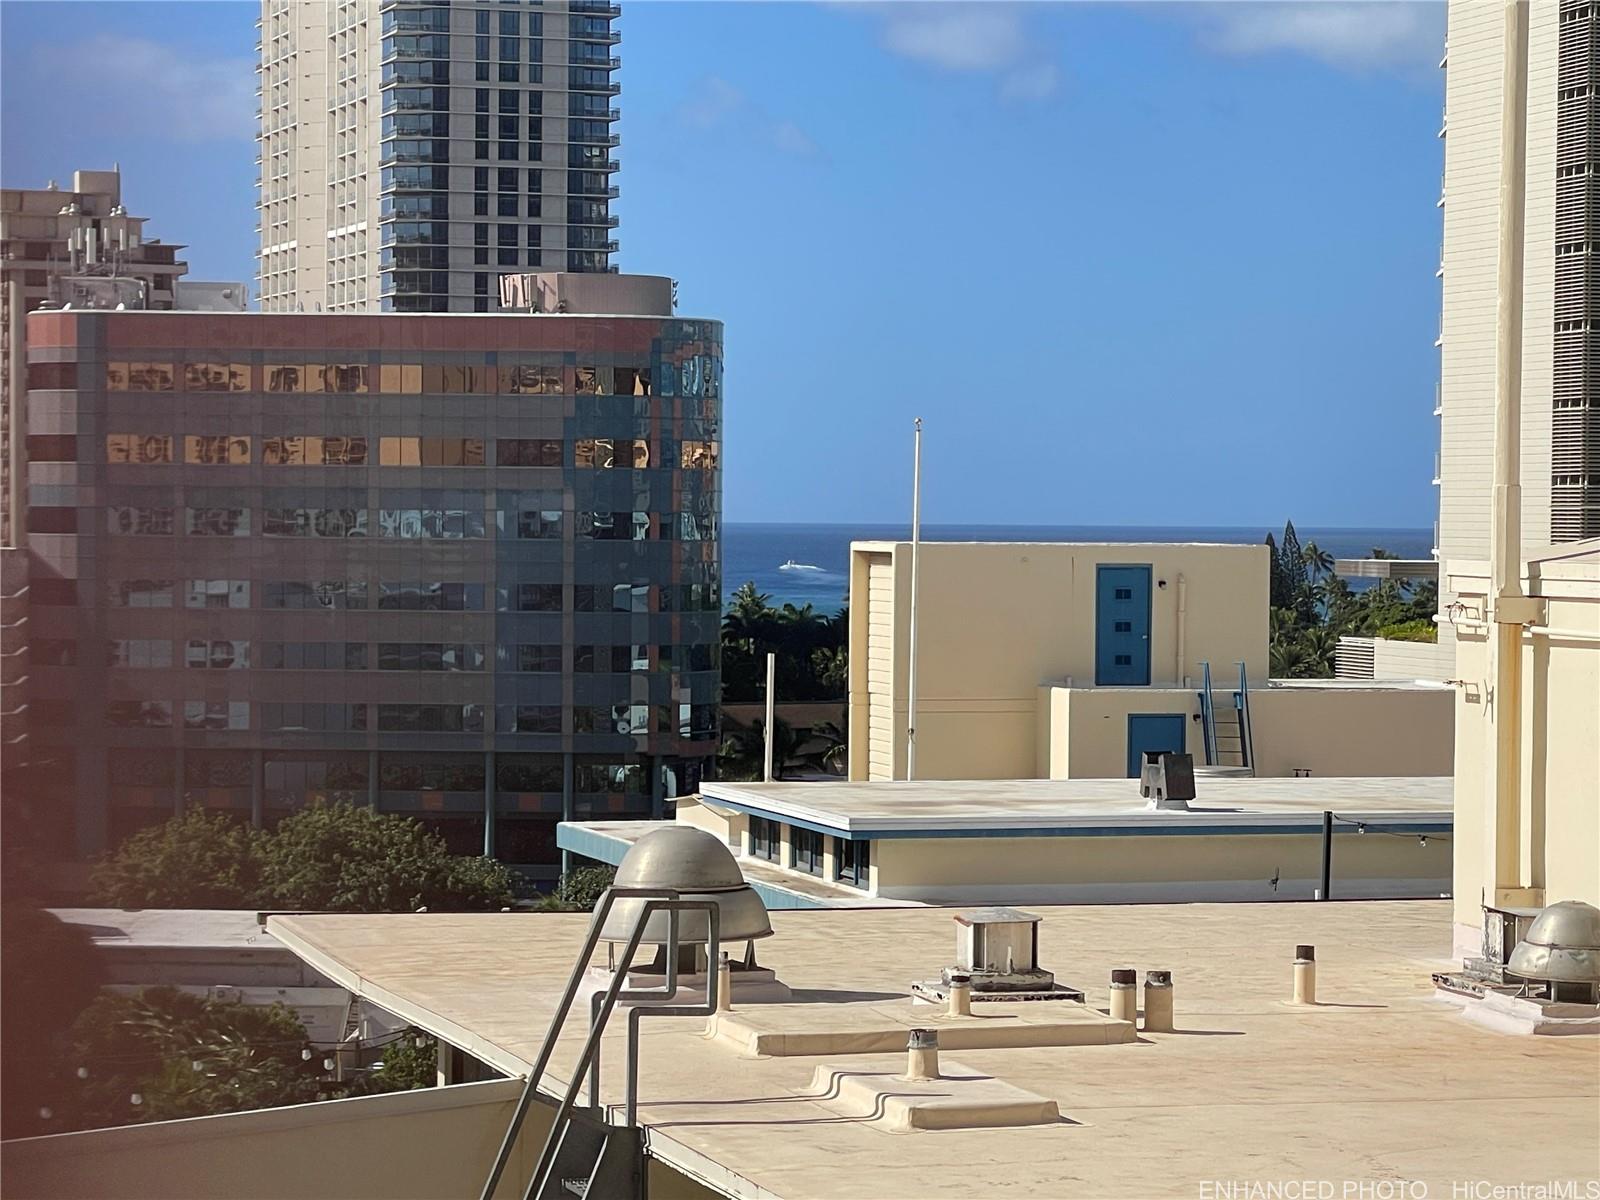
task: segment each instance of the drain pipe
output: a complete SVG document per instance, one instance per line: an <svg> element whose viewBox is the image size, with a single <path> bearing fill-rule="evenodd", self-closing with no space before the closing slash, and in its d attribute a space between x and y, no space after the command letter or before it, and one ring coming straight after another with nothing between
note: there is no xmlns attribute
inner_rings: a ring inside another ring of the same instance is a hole
<svg viewBox="0 0 1600 1200"><path fill-rule="evenodd" d="M1492 625L1491 650L1493 740L1489 757L1489 803L1486 807L1487 886L1484 900L1495 905L1530 902L1529 887L1533 882L1532 847L1524 839L1521 787L1522 626L1539 618L1522 589L1520 446L1523 327L1524 253L1529 0L1513 0L1505 5L1500 160L1492 522L1490 536Z"/></svg>
<svg viewBox="0 0 1600 1200"><path fill-rule="evenodd" d="M1296 945L1293 969L1293 1002L1297 1004L1316 1005L1316 966L1314 945Z"/></svg>
<svg viewBox="0 0 1600 1200"><path fill-rule="evenodd" d="M921 460L922 420L919 416L914 423L913 492L910 564L910 589L908 627L907 720L906 781L914 780L916 776L918 625L918 610L921 514Z"/></svg>
<svg viewBox="0 0 1600 1200"><path fill-rule="evenodd" d="M938 1055L938 1036L936 1030L924 1028L913 1028L909 1034L907 1047L908 1059L906 1079L910 1081L924 1081L940 1079Z"/></svg>
<svg viewBox="0 0 1600 1200"><path fill-rule="evenodd" d="M1144 1002L1143 1029L1147 1032L1174 1032L1174 1007L1172 974L1171 970L1147 970L1144 990Z"/></svg>
<svg viewBox="0 0 1600 1200"><path fill-rule="evenodd" d="M962 1017L971 1015L971 976L965 973L951 973L948 1000L947 1017Z"/></svg>
<svg viewBox="0 0 1600 1200"><path fill-rule="evenodd" d="M1108 1014L1112 1019L1134 1023L1137 1015L1137 972L1133 969L1112 969L1109 993Z"/></svg>
<svg viewBox="0 0 1600 1200"><path fill-rule="evenodd" d="M1186 665L1186 626L1187 622L1186 579L1183 573L1179 572L1176 579L1177 624L1175 640L1176 644L1176 667L1175 680L1179 687L1187 686Z"/></svg>

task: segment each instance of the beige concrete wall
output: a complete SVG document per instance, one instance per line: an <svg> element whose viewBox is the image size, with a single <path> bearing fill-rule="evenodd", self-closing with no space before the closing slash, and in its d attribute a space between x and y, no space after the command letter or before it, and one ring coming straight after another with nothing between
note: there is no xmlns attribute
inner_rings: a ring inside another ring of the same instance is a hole
<svg viewBox="0 0 1600 1200"><path fill-rule="evenodd" d="M1529 592L1546 598L1546 622L1523 637L1522 779L1519 797L1523 874L1517 885L1541 890L1544 904L1572 898L1600 905L1600 638L1600 552L1594 542L1578 544L1588 555L1530 564ZM1489 770L1494 734L1490 653L1482 625L1463 621L1457 640L1457 659L1455 781L1456 840L1454 897L1457 946L1472 945L1481 927L1481 908L1492 885L1486 860L1486 830L1493 791ZM1480 566L1452 574L1452 587L1472 610L1481 614L1488 579Z"/></svg>
<svg viewBox="0 0 1600 1200"><path fill-rule="evenodd" d="M1454 732L1453 693L1446 688L1317 688L1287 687L1252 691L1249 701L1257 775L1275 777L1291 776L1296 768L1308 769L1314 776L1355 777L1390 776L1446 776L1452 773Z"/></svg>
<svg viewBox="0 0 1600 1200"><path fill-rule="evenodd" d="M248 1200L395 1200L406 1197L451 1199L478 1194L522 1089L520 1080L501 1081L13 1141L0 1145L6 1196L45 1200ZM521 1195L548 1130L549 1106L537 1104L530 1111L498 1196Z"/></svg>
<svg viewBox="0 0 1600 1200"><path fill-rule="evenodd" d="M1261 777L1289 777L1302 767L1317 776L1354 777L1393 776L1441 776L1451 774L1454 732L1453 693L1445 688L1268 686L1249 693L1256 772ZM1188 717L1186 748L1198 764L1205 761L1197 695L1193 690L1040 688L1038 698L1041 754L1040 776L1048 779L1126 777L1127 721L1129 713L1181 713Z"/></svg>
<svg viewBox="0 0 1600 1200"><path fill-rule="evenodd" d="M1254 680L1267 674L1268 555L1262 546L1162 544L924 543L921 549L918 634L917 777L925 779L1029 778L1039 765L1037 688L1041 684L1071 680L1084 687L1094 680L1096 566L1103 564L1149 564L1152 570L1151 685L1174 685L1183 676L1198 678L1203 659L1228 674L1243 660ZM851 779L904 778L909 654L910 544L863 543L853 546L851 580ZM892 613L877 619L866 599L871 562L886 562L892 571ZM892 755L868 751L874 716L891 725ZM1180 575L1186 602L1181 668L1177 612ZM888 661L869 672L873 653Z"/></svg>
<svg viewBox="0 0 1600 1200"><path fill-rule="evenodd" d="M1048 732L1046 769L1041 778L1126 778L1128 719L1130 713L1177 713L1186 716L1186 748L1197 763L1205 763L1204 748L1200 722L1190 718L1200 710L1197 693L1191 690L1041 688L1041 702L1048 705L1053 718Z"/></svg>
<svg viewBox="0 0 1600 1200"><path fill-rule="evenodd" d="M936 903L1076 903L1213 901L1309 899L1320 882L1321 836L1303 835L1088 836L879 840L872 847L878 895ZM1332 894L1335 899L1399 895L1437 897L1448 889L1451 872L1449 841L1433 837L1425 847L1414 837L1362 835L1353 831L1336 835Z"/></svg>
<svg viewBox="0 0 1600 1200"><path fill-rule="evenodd" d="M735 854L748 853L748 815L734 810L707 803L698 796L678 797L676 804L676 820L711 833L731 848Z"/></svg>

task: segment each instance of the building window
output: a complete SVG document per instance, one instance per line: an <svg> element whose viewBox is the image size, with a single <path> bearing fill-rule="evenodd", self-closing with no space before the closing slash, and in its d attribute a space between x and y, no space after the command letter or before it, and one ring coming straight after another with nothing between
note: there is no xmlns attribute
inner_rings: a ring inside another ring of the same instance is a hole
<svg viewBox="0 0 1600 1200"><path fill-rule="evenodd" d="M822 876L824 855L823 848L823 835L817 831L791 826L792 867L796 870L818 876Z"/></svg>
<svg viewBox="0 0 1600 1200"><path fill-rule="evenodd" d="M835 856L834 875L836 880L865 890L870 884L870 841L834 838Z"/></svg>
<svg viewBox="0 0 1600 1200"><path fill-rule="evenodd" d="M779 862L781 857L781 827L778 822L762 817L752 815L749 820L750 855L774 862Z"/></svg>

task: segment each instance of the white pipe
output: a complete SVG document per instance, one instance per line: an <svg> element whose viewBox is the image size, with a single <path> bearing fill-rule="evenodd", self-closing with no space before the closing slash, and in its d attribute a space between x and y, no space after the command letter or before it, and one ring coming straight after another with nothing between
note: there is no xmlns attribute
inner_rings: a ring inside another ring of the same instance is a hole
<svg viewBox="0 0 1600 1200"><path fill-rule="evenodd" d="M1186 579L1183 573L1179 572L1176 578L1177 617L1176 642L1176 682L1181 687L1186 685Z"/></svg>
<svg viewBox="0 0 1600 1200"><path fill-rule="evenodd" d="M908 649L906 780L915 779L916 740L918 596L920 545L920 470L922 427L922 420L919 416L914 422L913 494Z"/></svg>
<svg viewBox="0 0 1600 1200"><path fill-rule="evenodd" d="M1508 902L1509 894L1526 885L1521 815L1521 634L1524 615L1521 610L1520 445L1523 321L1523 289L1529 0L1511 0L1505 6L1501 120L1496 332L1496 377L1490 553L1492 619L1497 628L1491 643L1494 736L1489 758L1491 804L1487 805L1485 839L1487 879L1486 900L1493 905Z"/></svg>
<svg viewBox="0 0 1600 1200"><path fill-rule="evenodd" d="M775 653L769 652L767 656L765 725L764 730L764 781L771 782L773 777L775 695Z"/></svg>

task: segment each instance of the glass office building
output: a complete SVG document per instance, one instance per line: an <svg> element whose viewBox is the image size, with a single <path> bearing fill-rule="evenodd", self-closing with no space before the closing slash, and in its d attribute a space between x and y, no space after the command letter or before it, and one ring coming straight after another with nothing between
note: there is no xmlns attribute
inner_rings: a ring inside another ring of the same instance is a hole
<svg viewBox="0 0 1600 1200"><path fill-rule="evenodd" d="M694 790L716 743L719 688L721 323L665 316L509 315L242 315L69 311L30 316L27 537L32 569L30 726L56 838L81 857L189 806L206 805L265 825L319 796L416 815L462 852L486 851L547 879L555 873L557 819L658 816L669 797Z"/></svg>

